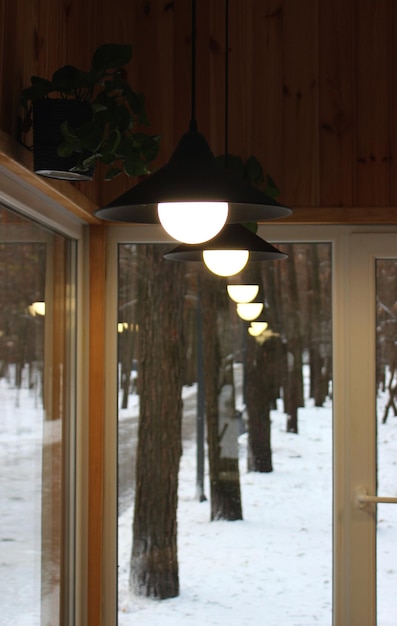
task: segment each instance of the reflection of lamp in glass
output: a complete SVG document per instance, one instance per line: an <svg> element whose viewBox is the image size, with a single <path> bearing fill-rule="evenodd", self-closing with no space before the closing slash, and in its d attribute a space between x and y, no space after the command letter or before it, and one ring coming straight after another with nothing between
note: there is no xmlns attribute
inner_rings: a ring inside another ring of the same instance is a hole
<svg viewBox="0 0 397 626"><path fill-rule="evenodd" d="M34 316L38 315L43 316L45 315L45 302L43 301L35 301L30 305L28 306L28 310L30 314L30 315Z"/></svg>
<svg viewBox="0 0 397 626"><path fill-rule="evenodd" d="M251 321L256 319L261 313L264 305L263 302L251 302L247 303L237 303L237 313L241 319L247 321Z"/></svg>
<svg viewBox="0 0 397 626"><path fill-rule="evenodd" d="M164 258L176 261L186 261L203 262L203 252L221 252L227 254L236 253L243 253L246 257L249 251L249 262L269 261L287 258L286 254L281 252L269 243L241 224L230 224L225 226L221 233L209 241L202 244L189 245L181 244L171 250L164 255ZM235 268L231 268L231 264L229 264L229 269L224 270L223 276L230 276L236 273ZM211 271L215 271L210 267Z"/></svg>
<svg viewBox="0 0 397 626"><path fill-rule="evenodd" d="M247 264L249 257L249 250L203 250L203 260L208 269L217 275L226 277L229 276L233 276L241 271Z"/></svg>
<svg viewBox="0 0 397 626"><path fill-rule="evenodd" d="M264 321L252 321L248 329L249 334L254 337L257 337L261 334L267 329L268 325L268 323Z"/></svg>
<svg viewBox="0 0 397 626"><path fill-rule="evenodd" d="M246 303L250 302L255 299L258 294L259 290L259 285L251 284L228 284L227 287L227 291L229 296L234 302L239 303Z"/></svg>

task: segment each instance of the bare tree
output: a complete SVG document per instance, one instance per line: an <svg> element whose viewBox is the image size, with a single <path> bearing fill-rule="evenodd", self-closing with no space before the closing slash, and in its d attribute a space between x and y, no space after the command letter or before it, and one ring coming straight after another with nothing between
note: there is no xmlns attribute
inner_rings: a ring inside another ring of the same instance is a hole
<svg viewBox="0 0 397 626"><path fill-rule="evenodd" d="M139 372L140 409L136 472L136 485L130 577L131 587L137 594L162 599L179 595L179 581L177 551L177 497L179 464L182 450L181 437L182 403L181 396L183 376L184 350L181 333L183 324L184 265L163 260L164 246L147 245L139 248L138 259L144 278L139 284L139 317L140 355Z"/></svg>
<svg viewBox="0 0 397 626"><path fill-rule="evenodd" d="M204 269L201 278L201 296L203 317L205 394L209 456L211 507L211 520L223 519L232 521L242 519L242 513L238 453L239 422L235 405L235 390L233 372L233 340L228 299L225 280L220 279Z"/></svg>

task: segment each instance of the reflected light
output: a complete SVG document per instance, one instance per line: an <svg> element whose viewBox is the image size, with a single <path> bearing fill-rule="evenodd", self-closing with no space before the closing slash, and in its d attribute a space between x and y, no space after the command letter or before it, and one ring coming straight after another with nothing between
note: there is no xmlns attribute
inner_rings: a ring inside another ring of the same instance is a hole
<svg viewBox="0 0 397 626"><path fill-rule="evenodd" d="M266 330L268 326L268 322L258 322L252 321L250 326L248 329L249 334L254 337L258 337L261 334Z"/></svg>
<svg viewBox="0 0 397 626"><path fill-rule="evenodd" d="M37 301L32 303L32 304L28 306L28 310L30 314L30 315L34 316L38 315L43 316L45 315L45 302L43 301Z"/></svg>
<svg viewBox="0 0 397 626"><path fill-rule="evenodd" d="M264 304L260 302L250 302L248 303L237 303L237 312L240 318L246 321L251 321L256 319L261 313L263 309Z"/></svg>
<svg viewBox="0 0 397 626"><path fill-rule="evenodd" d="M232 276L240 272L246 265L249 259L249 250L203 250L203 259L205 264L209 270L218 275L223 277Z"/></svg>
<svg viewBox="0 0 397 626"><path fill-rule="evenodd" d="M222 229L226 222L228 215L228 202L169 202L169 203L158 203L158 216L161 224L166 232L175 239L184 243L191 244L201 243L209 240L216 236Z"/></svg>
<svg viewBox="0 0 397 626"><path fill-rule="evenodd" d="M234 302L239 303L246 303L250 302L255 299L258 294L259 290L259 285L249 284L241 284L239 285L227 285L227 291L229 296Z"/></svg>

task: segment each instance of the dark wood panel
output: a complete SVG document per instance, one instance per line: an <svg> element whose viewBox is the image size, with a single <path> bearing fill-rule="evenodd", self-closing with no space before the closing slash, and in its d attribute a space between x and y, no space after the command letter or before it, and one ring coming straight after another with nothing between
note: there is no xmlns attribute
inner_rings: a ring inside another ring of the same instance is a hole
<svg viewBox="0 0 397 626"><path fill-rule="evenodd" d="M355 4L356 10L355 82L356 126L355 130L356 158L355 164L356 171L353 204L382 206L390 203L392 121L394 114L390 88L395 78L395 67L392 67L391 43L392 9L393 0L361 0Z"/></svg>
<svg viewBox="0 0 397 626"><path fill-rule="evenodd" d="M229 105L228 136L230 152L245 157L255 155L281 188L281 200L294 207L345 206L391 206L397 202L396 161L397 126L394 122L396 103L397 7L393 0L306 0L229 0ZM152 131L161 135L161 149L156 165L165 163L188 124L190 113L190 2L186 0L120 0L114 6L102 0L36 0L0 0L1 31L0 86L0 128L16 139L20 93L32 74L48 75L65 62L87 67L94 49L104 41L131 42L135 52L127 71L134 87L144 93ZM224 151L224 14L225 0L202 0L198 3L197 40L197 118L201 129L216 154ZM123 176L108 184L103 179L103 169L99 168L93 182L73 185L98 205L104 205L136 182Z"/></svg>
<svg viewBox="0 0 397 626"><path fill-rule="evenodd" d="M293 0L283 0L283 105L282 109L283 123L282 147L283 151L282 192L284 200L292 206L318 206L318 132L317 109L317 12L319 3L315 0L307 0L304 4L306 11L302 11L302 3L298 3Z"/></svg>
<svg viewBox="0 0 397 626"><path fill-rule="evenodd" d="M335 1L322 3L319 13L319 65L318 69L319 91L319 166L318 170L319 200L320 206L351 206L353 201L354 174L355 174L353 147L355 122L354 115L354 84L355 62L354 48L355 40L354 15L354 3L343 0L333 0Z"/></svg>

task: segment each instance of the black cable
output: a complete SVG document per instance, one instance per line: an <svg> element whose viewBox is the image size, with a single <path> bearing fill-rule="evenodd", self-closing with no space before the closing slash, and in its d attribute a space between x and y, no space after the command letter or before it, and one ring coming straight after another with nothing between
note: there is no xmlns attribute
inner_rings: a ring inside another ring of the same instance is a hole
<svg viewBox="0 0 397 626"><path fill-rule="evenodd" d="M192 5L192 13L191 36L191 108L190 131L197 131L196 110L196 29L196 0L192 0L191 7Z"/></svg>
<svg viewBox="0 0 397 626"><path fill-rule="evenodd" d="M224 115L224 154L225 168L227 168L228 150L228 105L229 77L229 0L225 0L225 92Z"/></svg>

